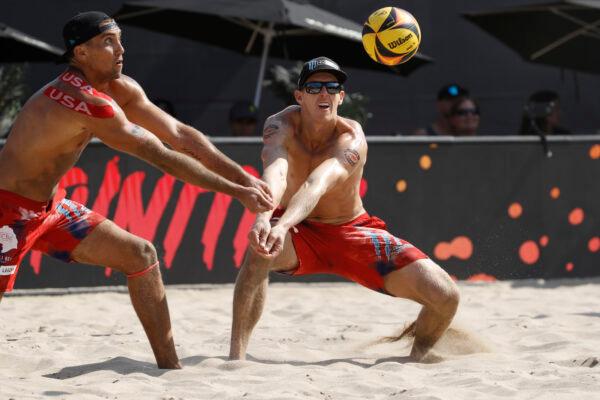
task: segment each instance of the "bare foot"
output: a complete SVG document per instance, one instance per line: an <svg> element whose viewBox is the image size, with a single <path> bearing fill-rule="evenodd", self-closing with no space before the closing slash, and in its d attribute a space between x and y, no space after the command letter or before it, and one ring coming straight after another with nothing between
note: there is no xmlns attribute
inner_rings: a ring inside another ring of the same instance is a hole
<svg viewBox="0 0 600 400"><path fill-rule="evenodd" d="M158 361L157 359L157 365L159 369L182 369L182 365L180 364L179 360L173 360L175 361L169 360L162 360Z"/></svg>

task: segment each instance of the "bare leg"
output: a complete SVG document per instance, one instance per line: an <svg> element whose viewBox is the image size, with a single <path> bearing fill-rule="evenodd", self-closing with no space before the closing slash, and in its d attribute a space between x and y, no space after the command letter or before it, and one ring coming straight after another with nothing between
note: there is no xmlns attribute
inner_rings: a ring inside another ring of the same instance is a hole
<svg viewBox="0 0 600 400"><path fill-rule="evenodd" d="M246 255L245 260L237 277L234 293L233 304L233 315L231 333L230 353L229 358L233 360L240 359L245 359L246 351L250 336L262 313L265 304L268 281L269 267L270 263L249 251Z"/></svg>
<svg viewBox="0 0 600 400"><path fill-rule="evenodd" d="M233 360L245 359L246 351L252 331L257 323L262 313L265 303L268 284L268 275L270 270L288 270L296 267L298 260L292 242L290 234L288 232L282 251L274 261L264 259L249 248L237 278L234 293L230 353L229 358Z"/></svg>
<svg viewBox="0 0 600 400"><path fill-rule="evenodd" d="M1 302L3 297L3 293L1 291L0 293L0 304Z"/></svg>
<svg viewBox="0 0 600 400"><path fill-rule="evenodd" d="M415 339L410 357L418 361L422 360L447 329L451 322L458 307L460 295L457 287L447 273L431 260L427 259L417 261L405 267L386 276L384 283L385 289L394 296L411 299L423 305L415 323L410 326L407 330L414 330ZM402 336L411 332L404 331Z"/></svg>
<svg viewBox="0 0 600 400"><path fill-rule="evenodd" d="M172 369L181 368L175 348L173 338L167 301L159 268L155 268L146 274L128 279L128 285L131 301L147 335L159 368ZM125 231L113 223L107 220L96 227L92 233L81 242L73 252L72 257L79 262L109 267L126 274L136 273L155 263L157 259L156 251L151 243Z"/></svg>
<svg viewBox="0 0 600 400"><path fill-rule="evenodd" d="M159 268L155 269L142 276L132 278L128 279L128 287L132 304L143 326L153 351L159 368L172 369L181 368L175 349L168 306L166 296Z"/></svg>

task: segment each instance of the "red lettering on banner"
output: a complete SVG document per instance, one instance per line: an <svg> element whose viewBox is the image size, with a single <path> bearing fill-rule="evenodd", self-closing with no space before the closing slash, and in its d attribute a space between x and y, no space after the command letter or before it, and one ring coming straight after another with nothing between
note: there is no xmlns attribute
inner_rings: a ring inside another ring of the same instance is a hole
<svg viewBox="0 0 600 400"><path fill-rule="evenodd" d="M164 175L158 179L145 209L142 188L146 175L144 171L137 171L128 176L121 187L122 178L119 169L119 156L114 156L106 165L103 179L92 209L101 215L108 216L111 204L119 192L115 215L113 219L116 224L136 235L151 241L155 240L156 232L172 194L176 179L169 175ZM185 183L180 192L178 201L163 241L165 252L164 259L165 267L169 269L173 267L173 262L187 229L198 195L208 192L204 189ZM203 250L202 259L209 271L213 269L216 251L232 200L230 196L220 193L216 193L207 216L201 239ZM88 176L84 170L78 167L72 167L59 182L59 189L71 189L70 199L85 205L89 199ZM248 246L248 234L255 220L254 214L244 209L233 238L233 253L232 258L235 266L239 268L243 261L244 254ZM41 267L41 252L32 250L30 262L35 274L39 274ZM245 165L244 170L257 178L260 174L253 166ZM368 187L366 179L361 179L360 194L364 198ZM105 274L108 278L112 272L110 268L105 268Z"/></svg>
<svg viewBox="0 0 600 400"><path fill-rule="evenodd" d="M203 259L209 271L212 270L215 252L217 245L232 199L231 197L222 193L216 193L206 221L204 231L202 237L202 243L204 247Z"/></svg>
<svg viewBox="0 0 600 400"><path fill-rule="evenodd" d="M240 267L245 253L248 246L248 235L255 220L255 214L250 212L248 209L244 208L244 211L233 239L233 244L234 252L233 257L234 265L238 268ZM253 167L249 165L244 165L243 169L250 174L256 177L259 177L259 172Z"/></svg>
<svg viewBox="0 0 600 400"><path fill-rule="evenodd" d="M88 200L89 192L87 185L88 183L88 176L83 169L77 167L73 167L63 176L59 183L59 189L67 189L73 186L75 186L72 192L68 197L74 201L86 206Z"/></svg>
<svg viewBox="0 0 600 400"><path fill-rule="evenodd" d="M132 174L124 180L117 207L114 218L114 222L123 228L136 235L151 241L154 239L158 225L167 204L170 198L175 180L171 175L165 175L158 180L148 203L146 211L143 208L143 201L141 187L146 174L140 171Z"/></svg>
<svg viewBox="0 0 600 400"><path fill-rule="evenodd" d="M244 212L239 222L238 227L234 236L233 243L234 252L233 257L234 265L238 268L240 267L243 260L244 255L248 245L248 234L255 220L255 214L250 212L248 209L244 209Z"/></svg>
<svg viewBox="0 0 600 400"><path fill-rule="evenodd" d="M118 167L119 157L115 156L106 165L104 177L97 196L92 208L96 212L106 217L108 215L110 204L120 189L121 181L121 176Z"/></svg>
<svg viewBox="0 0 600 400"><path fill-rule="evenodd" d="M32 252L31 250L30 260L30 264L33 270L35 275L39 275L41 270L42 251L34 250Z"/></svg>
<svg viewBox="0 0 600 400"><path fill-rule="evenodd" d="M165 250L164 260L166 269L170 269L174 258L179 247L186 229L198 195L207 192L207 190L189 184L185 184L182 189L172 218L163 242L163 246Z"/></svg>
<svg viewBox="0 0 600 400"><path fill-rule="evenodd" d="M144 211L141 187L146 175L144 172L135 172L125 179L121 190L113 222L132 233L153 242L158 225L161 219L172 192L175 179L169 175L165 175L158 180L150 199L146 211ZM109 268L105 268L105 275L110 276L111 272Z"/></svg>
<svg viewBox="0 0 600 400"><path fill-rule="evenodd" d="M120 190L121 180L121 176L118 167L119 157L115 156L106 165L104 177L92 209L96 212L106 217L109 211L110 205L113 199ZM111 269L105 266L105 276L111 276Z"/></svg>

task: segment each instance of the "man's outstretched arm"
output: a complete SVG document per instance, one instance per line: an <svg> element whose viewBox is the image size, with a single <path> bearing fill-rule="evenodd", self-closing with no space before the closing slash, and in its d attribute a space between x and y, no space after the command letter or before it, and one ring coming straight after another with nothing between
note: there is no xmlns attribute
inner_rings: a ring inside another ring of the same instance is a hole
<svg viewBox="0 0 600 400"><path fill-rule="evenodd" d="M113 118L94 121L94 131L97 137L110 147L128 153L146 161L161 170L179 179L212 191L222 192L238 199L248 208L254 212L266 211L272 208L271 199L258 189L251 187L246 187L230 181L208 169L196 160L188 156L168 148L154 135L145 129L127 120L122 111L118 110Z"/></svg>
<svg viewBox="0 0 600 400"><path fill-rule="evenodd" d="M272 116L265 121L265 125L263 131L263 140L264 144L261 156L263 163L263 179L268 185L273 196L273 209L262 212L257 215L255 223L249 234L249 242L250 246L260 253L263 253L263 249L271 228L270 220L274 211L279 205L287 187L288 155L286 144L286 138L289 134L289 127L280 117Z"/></svg>
<svg viewBox="0 0 600 400"><path fill-rule="evenodd" d="M152 103L147 97L140 85L131 78L123 76L131 96L123 107L128 119L134 123L147 129L176 151L183 153L199 161L210 170L237 184L248 187L253 187L263 192L264 196L271 197L268 187L264 182L248 173L238 164L217 149L203 133L196 129L179 121Z"/></svg>

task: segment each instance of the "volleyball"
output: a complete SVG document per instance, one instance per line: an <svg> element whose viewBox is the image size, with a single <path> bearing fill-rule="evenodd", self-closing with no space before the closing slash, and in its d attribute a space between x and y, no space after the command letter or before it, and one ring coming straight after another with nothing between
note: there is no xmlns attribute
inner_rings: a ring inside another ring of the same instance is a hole
<svg viewBox="0 0 600 400"><path fill-rule="evenodd" d="M419 47L421 39L421 32L418 23L412 14L402 9L394 7L384 7L373 12L364 24L363 28L362 37L363 46L370 57L375 61L382 64L392 66L406 62L412 58L417 51Z"/></svg>

